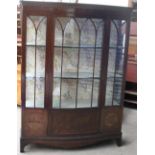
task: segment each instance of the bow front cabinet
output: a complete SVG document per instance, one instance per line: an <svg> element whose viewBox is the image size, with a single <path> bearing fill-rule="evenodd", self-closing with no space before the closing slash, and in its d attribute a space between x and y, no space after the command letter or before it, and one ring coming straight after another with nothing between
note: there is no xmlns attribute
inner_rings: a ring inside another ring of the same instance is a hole
<svg viewBox="0 0 155 155"><path fill-rule="evenodd" d="M123 96L128 44L129 32L129 28L131 9L122 7L118 7L97 5L75 4L63 3L41 2L25 2L21 1L22 9L22 68L22 118L21 137L20 141L21 145L21 152L24 152L24 147L28 144L40 144L49 145L53 147L68 148L74 148L81 147L102 141L108 139L115 139L118 145L121 145L121 130L123 106Z"/></svg>

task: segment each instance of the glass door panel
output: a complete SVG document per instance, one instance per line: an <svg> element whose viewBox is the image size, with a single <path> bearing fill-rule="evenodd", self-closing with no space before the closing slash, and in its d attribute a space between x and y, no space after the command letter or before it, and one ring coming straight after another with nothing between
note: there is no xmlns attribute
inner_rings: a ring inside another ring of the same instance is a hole
<svg viewBox="0 0 155 155"><path fill-rule="evenodd" d="M101 62L102 52L102 48L98 49L96 49L96 51L94 55L95 60L93 61L95 61L94 65L94 69L93 67L94 71L94 78L99 78L100 77L101 67Z"/></svg>
<svg viewBox="0 0 155 155"><path fill-rule="evenodd" d="M26 35L26 69L26 101L25 106L29 108L44 108L44 97L45 89L44 91L45 83L45 66L46 46L46 28L47 18L43 16L29 16L28 18L27 16L26 23L27 28L26 30L27 34Z"/></svg>
<svg viewBox="0 0 155 155"><path fill-rule="evenodd" d="M68 77L73 78L77 78L77 74L78 60L78 48L64 48L63 51L63 58L62 73L62 77L66 77L67 79L67 77L70 78Z"/></svg>
<svg viewBox="0 0 155 155"><path fill-rule="evenodd" d="M85 108L98 107L98 101L99 91L101 60L102 56L103 28L103 23L102 19L97 19L75 18L70 18L63 17L55 19L55 32L54 55L54 75L53 84L54 82L53 91L53 100L52 107L57 109L58 108L66 109L67 108Z"/></svg>
<svg viewBox="0 0 155 155"><path fill-rule="evenodd" d="M99 86L100 80L98 79L94 79L93 84L93 91L92 89L93 96L92 103L92 107L97 107L98 106L98 102L99 98L98 100L99 96Z"/></svg>
<svg viewBox="0 0 155 155"><path fill-rule="evenodd" d="M61 77L61 70L62 56L62 48L55 47L54 50L54 77Z"/></svg>
<svg viewBox="0 0 155 155"><path fill-rule="evenodd" d="M126 22L122 20L114 20L112 21L111 22L111 29L110 36L109 53L108 64L107 79L106 88L105 105L108 106L118 106L121 104L121 100L122 84L124 75L123 75L124 57L125 44L126 34Z"/></svg>
<svg viewBox="0 0 155 155"><path fill-rule="evenodd" d="M35 107L42 108L44 108L44 90L45 92L44 87L45 84L44 83L44 78L38 78L36 79L36 83L35 92L36 90L35 95L35 100L36 104L35 102Z"/></svg>
<svg viewBox="0 0 155 155"><path fill-rule="evenodd" d="M33 108L34 106L34 78L26 78L26 104L25 102L26 107L32 108L31 107Z"/></svg>
<svg viewBox="0 0 155 155"><path fill-rule="evenodd" d="M91 78L93 77L94 57L94 49L88 48L81 48L80 51L79 66L79 78Z"/></svg>
<svg viewBox="0 0 155 155"><path fill-rule="evenodd" d="M53 107L56 108L60 108L60 78L54 78L53 81Z"/></svg>
<svg viewBox="0 0 155 155"><path fill-rule="evenodd" d="M35 48L33 47L27 47L26 50L26 77L34 77L35 75Z"/></svg>
<svg viewBox="0 0 155 155"><path fill-rule="evenodd" d="M80 37L81 41L81 47L93 47L94 49L95 45L95 41L96 43L95 36L96 38L95 26L91 19L87 19L87 20L84 24L81 31L81 39Z"/></svg>
<svg viewBox="0 0 155 155"><path fill-rule="evenodd" d="M91 102L92 88L92 84L93 80L91 79L79 79L78 82L79 80L78 85L78 102L77 106L78 108L91 107Z"/></svg>
<svg viewBox="0 0 155 155"><path fill-rule="evenodd" d="M78 47L79 45L79 29L77 24L75 20L76 19L71 18L71 19L66 18L67 21L68 19L68 21L65 27L64 32L64 46L74 47Z"/></svg>
<svg viewBox="0 0 155 155"><path fill-rule="evenodd" d="M46 51L45 47L36 47L36 75L34 76L44 78L45 76L45 51Z"/></svg>
<svg viewBox="0 0 155 155"><path fill-rule="evenodd" d="M64 108L75 108L76 104L76 85L77 81L76 83L77 80L76 79L72 79L66 78L68 79L62 79L61 95L61 106L59 107Z"/></svg>

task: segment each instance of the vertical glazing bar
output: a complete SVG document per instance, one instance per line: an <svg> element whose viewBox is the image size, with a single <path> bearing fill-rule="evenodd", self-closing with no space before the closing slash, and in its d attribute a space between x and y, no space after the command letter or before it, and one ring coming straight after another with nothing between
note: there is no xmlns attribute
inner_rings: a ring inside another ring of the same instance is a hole
<svg viewBox="0 0 155 155"><path fill-rule="evenodd" d="M60 84L60 101L59 108L61 108L61 95L62 89L61 91L62 87L62 74L63 70L62 72L63 66L63 52L64 38L64 30L62 28L62 47L61 60L61 71Z"/></svg>
<svg viewBox="0 0 155 155"><path fill-rule="evenodd" d="M93 92L94 88L93 90L94 86L94 78L95 66L96 54L96 50L97 36L97 29L95 27L95 43L94 54L93 67L93 75L92 84L91 97L91 108L92 106L93 102L92 104L93 100Z"/></svg>
<svg viewBox="0 0 155 155"><path fill-rule="evenodd" d="M99 90L100 88L99 95L99 105L101 108L102 110L102 108L105 104L106 87L107 79L108 64L109 50L110 32L110 28L111 26L110 19L105 19L107 20L102 19L105 21L104 24L103 34L104 36L103 41L102 45L103 43L102 54L101 66L100 77L100 83Z"/></svg>
<svg viewBox="0 0 155 155"><path fill-rule="evenodd" d="M102 29L103 29L103 36L104 36L102 40L103 40L102 43L102 47L101 64L100 77L99 94L99 100L98 98L99 106L99 121L98 125L101 132L101 121L102 109L104 108L105 104L105 99L106 89L107 77L108 63L109 49L110 33L110 28L111 24L109 19L103 19L104 23L104 25Z"/></svg>
<svg viewBox="0 0 155 155"><path fill-rule="evenodd" d="M77 62L77 81L76 81L76 103L75 103L75 108L77 108L77 104L78 104L79 64L80 63L80 45L81 45L81 30L80 30L79 25L78 28L79 28L78 62ZM78 24L77 24L78 25Z"/></svg>
<svg viewBox="0 0 155 155"><path fill-rule="evenodd" d="M37 36L37 30L35 28L35 67L34 80L34 109L36 106L35 102L36 94L36 53L37 55L36 50Z"/></svg>

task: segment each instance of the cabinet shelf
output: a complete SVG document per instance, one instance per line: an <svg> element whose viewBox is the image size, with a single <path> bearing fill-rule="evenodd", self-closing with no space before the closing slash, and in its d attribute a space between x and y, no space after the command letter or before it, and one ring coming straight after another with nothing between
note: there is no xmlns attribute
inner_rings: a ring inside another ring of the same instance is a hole
<svg viewBox="0 0 155 155"><path fill-rule="evenodd" d="M78 46L54 46L54 48L60 48L67 49L65 48L76 49L101 49L104 47L95 47L91 46L93 47L89 46L90 47L86 46L87 47L82 46L76 47ZM31 44L27 44L24 46L28 46L32 47L30 46L35 47L46 47L46 45L35 45ZM120 47L112 46L108 48L113 49L120 49L121 50L126 48L124 47ZM123 55L125 53L120 53L121 54ZM119 55L119 51L118 53Z"/></svg>
<svg viewBox="0 0 155 155"><path fill-rule="evenodd" d="M66 78L80 79L89 79L93 78L96 79L100 79L100 76L94 76L96 75L92 76L88 76L88 74L82 74L77 77L77 73L73 73L75 72L71 73L66 73L66 75L62 75L61 77L61 73L59 74L54 74L54 78L64 78L68 79ZM110 79L116 78L117 79L122 79L123 75L124 74L118 73L117 72L117 76L113 76L113 74L115 73L111 72L112 75L108 75L107 78Z"/></svg>
<svg viewBox="0 0 155 155"><path fill-rule="evenodd" d="M58 48L80 48L78 49L83 48L87 48L85 49L89 48L92 49L90 48L95 49L101 49L104 47L94 46L58 46L56 45L53 47ZM119 46L111 46L108 48L113 49L125 49L125 47Z"/></svg>
<svg viewBox="0 0 155 155"><path fill-rule="evenodd" d="M104 47L100 47L96 46L97 47L93 46L58 46L56 45L53 47L58 48L80 48L78 49L83 48L87 48L85 49L90 48L96 49L94 48L98 49L102 49Z"/></svg>
<svg viewBox="0 0 155 155"><path fill-rule="evenodd" d="M40 77L38 76L34 77L26 76L26 79L36 79L34 78L40 79L44 79L46 77Z"/></svg>
<svg viewBox="0 0 155 155"><path fill-rule="evenodd" d="M46 45L37 45L27 44L24 46L31 47L46 47Z"/></svg>
<svg viewBox="0 0 155 155"><path fill-rule="evenodd" d="M61 73L54 73L54 78L64 78L68 79L66 78L70 79L68 78L77 79L85 79L98 78L99 79L100 78L98 74L93 76L92 72L91 74L85 73L86 74L82 73L79 73L77 76L77 72L72 72L68 73L63 73L61 77Z"/></svg>
<svg viewBox="0 0 155 155"><path fill-rule="evenodd" d="M54 76L54 78L63 79L100 79L100 77L59 77L61 76L57 77L59 76Z"/></svg>

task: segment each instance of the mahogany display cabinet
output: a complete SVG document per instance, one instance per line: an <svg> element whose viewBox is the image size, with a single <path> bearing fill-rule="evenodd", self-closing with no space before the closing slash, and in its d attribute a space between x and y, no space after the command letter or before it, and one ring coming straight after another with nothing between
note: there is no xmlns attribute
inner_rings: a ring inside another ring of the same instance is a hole
<svg viewBox="0 0 155 155"><path fill-rule="evenodd" d="M77 148L103 141L103 140L112 139L116 140L117 144L121 146L121 130L123 107L124 85L127 56L131 8L95 5L60 3L44 2L22 2L22 62L22 121L20 145L20 151L24 153L24 147L28 144L39 144L62 148Z"/></svg>

